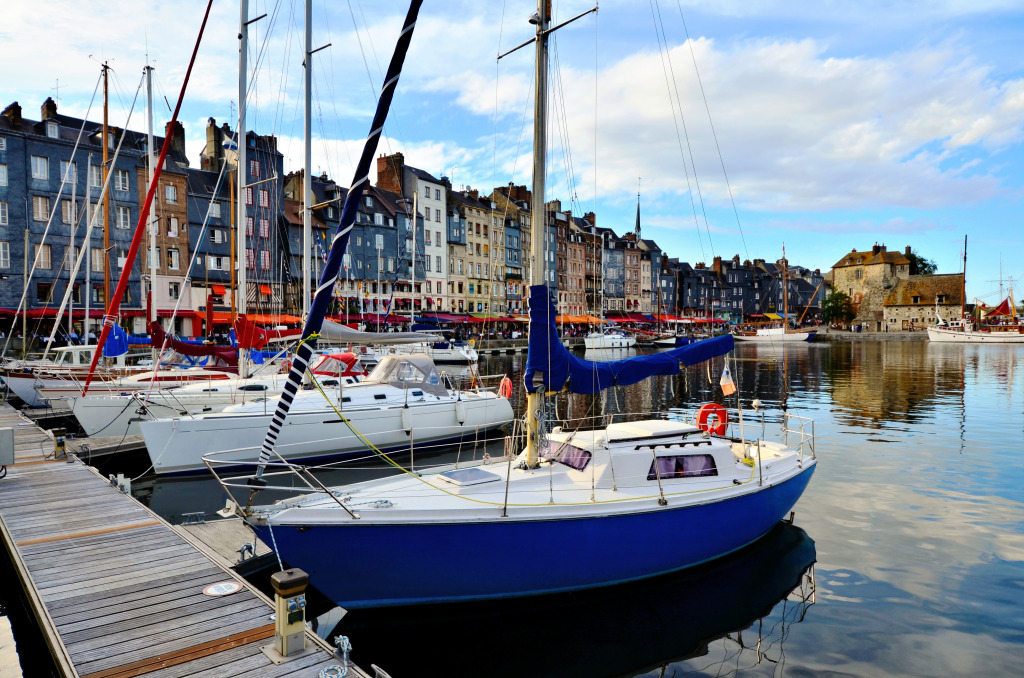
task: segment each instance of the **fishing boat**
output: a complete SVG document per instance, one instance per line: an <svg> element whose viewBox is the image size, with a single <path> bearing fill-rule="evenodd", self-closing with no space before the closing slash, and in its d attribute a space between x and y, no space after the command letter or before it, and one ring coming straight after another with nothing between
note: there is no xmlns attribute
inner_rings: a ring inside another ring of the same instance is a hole
<svg viewBox="0 0 1024 678"><path fill-rule="evenodd" d="M780 277L783 296L783 311L780 324L774 323L765 324L759 323L746 323L734 329L733 333L737 341L752 342L808 342L813 340L819 328L801 329L794 329L789 326L790 320L788 309L788 274L785 255L785 248L783 247L782 269L780 273Z"/></svg>
<svg viewBox="0 0 1024 678"><path fill-rule="evenodd" d="M679 416L615 422L594 430L555 426L545 420L544 394L551 392L593 393L640 382L653 375L678 374L682 365L695 365L730 353L734 337L727 335L666 352L599 364L572 355L560 342L555 326L556 310L540 266L531 271L529 349L523 385L528 392L524 450L496 463L488 459L427 473L405 471L393 477L326 489L309 469L275 461L278 440L287 423L293 399L282 397L252 476L232 479L220 475L221 454L203 457L233 499L235 509L289 566L304 569L317 589L345 608L496 599L601 587L683 569L727 555L762 537L792 509L815 470L813 426L790 413L783 419L785 443L747 437L742 415L730 425L725 407L711 403L690 419ZM536 14L537 82L532 223L544 223L544 131L549 17L543 0ZM420 2L413 0L363 156L370 162L407 47ZM311 492L261 506L254 499L294 485L277 483L280 473L299 474ZM343 219L319 288L329 290L339 271L349 221ZM319 292L303 335L317 330ZM360 191L349 191L344 214L352 215ZM533 239L535 261L543 261L543 239Z"/></svg>
<svg viewBox="0 0 1024 678"><path fill-rule="evenodd" d="M966 261L967 239L965 235L964 245L963 266L964 273L962 281L960 319L946 320L940 313L938 300L935 306L936 323L927 327L929 342L944 343L1024 344L1024 324L1018 321L1011 287L1010 294L991 315L1006 318L1003 322L976 325L974 321L968 317L965 307L966 295Z"/></svg>

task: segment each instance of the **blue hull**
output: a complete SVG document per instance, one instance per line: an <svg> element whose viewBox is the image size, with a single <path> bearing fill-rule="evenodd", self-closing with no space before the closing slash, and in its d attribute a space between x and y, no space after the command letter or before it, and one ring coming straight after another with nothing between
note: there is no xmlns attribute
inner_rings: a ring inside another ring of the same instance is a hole
<svg viewBox="0 0 1024 678"><path fill-rule="evenodd" d="M512 522L507 519L483 523L392 525L348 523L344 526L280 527L253 526L261 540L276 547L288 566L304 569L319 592L348 609L370 607L477 600L544 594L612 585L680 570L726 555L760 538L793 508L809 481L815 465L787 481L752 494L720 502L613 517Z"/></svg>

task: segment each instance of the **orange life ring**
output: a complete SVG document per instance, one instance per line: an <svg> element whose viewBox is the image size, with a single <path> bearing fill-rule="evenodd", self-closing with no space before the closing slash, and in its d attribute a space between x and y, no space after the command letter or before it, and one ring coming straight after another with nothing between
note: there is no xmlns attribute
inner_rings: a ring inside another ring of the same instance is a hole
<svg viewBox="0 0 1024 678"><path fill-rule="evenodd" d="M513 385L511 380L506 375L501 381L499 386L498 393L503 397L507 399L511 398L513 391Z"/></svg>
<svg viewBox="0 0 1024 678"><path fill-rule="evenodd" d="M722 406L716 403L708 403L703 405L698 409L697 416L697 427L712 434L720 436L724 435L727 431L728 427L728 414L726 409ZM716 418L716 423L708 423L712 415Z"/></svg>

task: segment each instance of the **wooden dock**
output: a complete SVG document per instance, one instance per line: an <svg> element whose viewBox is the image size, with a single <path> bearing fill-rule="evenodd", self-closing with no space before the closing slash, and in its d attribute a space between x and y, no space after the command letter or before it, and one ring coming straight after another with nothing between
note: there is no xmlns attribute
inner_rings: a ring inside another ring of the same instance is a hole
<svg viewBox="0 0 1024 678"><path fill-rule="evenodd" d="M0 404L0 426L15 429L15 464L0 482L0 534L61 675L105 678L203 676L308 677L339 664L328 644L307 630L307 649L293 659L276 664L262 648L273 643L274 626L272 602L223 565L205 555L146 507L114 487L90 467L76 460L54 459L53 438L5 404ZM208 586L225 582L242 584L234 594L211 596ZM351 663L348 675L367 676Z"/></svg>

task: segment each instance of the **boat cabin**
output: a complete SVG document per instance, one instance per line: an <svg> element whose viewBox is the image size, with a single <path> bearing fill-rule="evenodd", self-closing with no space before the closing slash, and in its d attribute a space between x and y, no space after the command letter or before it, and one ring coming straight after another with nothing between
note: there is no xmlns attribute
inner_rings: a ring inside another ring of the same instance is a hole
<svg viewBox="0 0 1024 678"><path fill-rule="evenodd" d="M376 366L364 380L363 383L385 383L400 389L420 389L426 393L439 396L449 396L448 391L443 385L433 360L425 354L414 354L410 355L391 355L382 357Z"/></svg>

